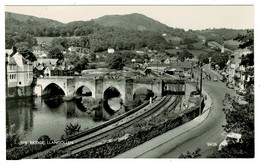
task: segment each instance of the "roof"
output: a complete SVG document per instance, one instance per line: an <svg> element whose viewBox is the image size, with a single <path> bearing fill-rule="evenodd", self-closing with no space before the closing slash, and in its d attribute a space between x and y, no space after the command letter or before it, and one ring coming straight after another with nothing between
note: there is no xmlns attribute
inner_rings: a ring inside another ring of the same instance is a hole
<svg viewBox="0 0 260 165"><path fill-rule="evenodd" d="M18 53L16 53L10 58L13 58L18 66L22 68L23 68L23 64L31 63L29 61L24 58L21 54L17 52Z"/></svg>
<svg viewBox="0 0 260 165"><path fill-rule="evenodd" d="M37 61L39 63L50 64L51 62L52 65L56 65L56 64L58 60L59 59L52 59L46 58L48 59L44 58L38 58Z"/></svg>
<svg viewBox="0 0 260 165"><path fill-rule="evenodd" d="M13 57L9 57L8 64L17 64L14 58Z"/></svg>
<svg viewBox="0 0 260 165"><path fill-rule="evenodd" d="M9 55L14 51L11 49L6 49L5 52L6 53Z"/></svg>
<svg viewBox="0 0 260 165"><path fill-rule="evenodd" d="M171 63L171 67L172 65L175 69L176 67L179 68L192 68L192 64L189 62L182 62L178 61L174 61Z"/></svg>
<svg viewBox="0 0 260 165"><path fill-rule="evenodd" d="M44 66L40 65L34 68L37 68L37 70L43 70L44 68Z"/></svg>
<svg viewBox="0 0 260 165"><path fill-rule="evenodd" d="M48 66L47 64L44 68L44 70L47 68L49 68L49 70L54 70L56 68L50 64Z"/></svg>

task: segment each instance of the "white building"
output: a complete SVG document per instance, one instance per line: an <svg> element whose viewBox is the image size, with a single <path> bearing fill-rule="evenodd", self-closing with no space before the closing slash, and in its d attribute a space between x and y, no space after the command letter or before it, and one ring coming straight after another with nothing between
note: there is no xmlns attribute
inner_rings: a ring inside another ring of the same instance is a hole
<svg viewBox="0 0 260 165"><path fill-rule="evenodd" d="M8 54L7 62L8 60L7 69L7 86L8 88L17 87L23 87L30 86L33 80L33 67L32 63L28 60L25 59L20 53L16 52L17 53Z"/></svg>
<svg viewBox="0 0 260 165"><path fill-rule="evenodd" d="M110 54L113 54L115 52L113 48L108 48L107 52Z"/></svg>

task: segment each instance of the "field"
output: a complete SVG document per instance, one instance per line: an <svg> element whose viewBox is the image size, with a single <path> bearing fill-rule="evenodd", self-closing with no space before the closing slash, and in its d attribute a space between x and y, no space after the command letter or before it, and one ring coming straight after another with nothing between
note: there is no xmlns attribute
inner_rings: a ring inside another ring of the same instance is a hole
<svg viewBox="0 0 260 165"><path fill-rule="evenodd" d="M35 37L37 41L38 44L45 43L45 44L50 46L51 45L51 41L55 38L59 38L57 37ZM79 37L71 36L73 37L65 37L69 39L74 38L81 38Z"/></svg>
<svg viewBox="0 0 260 165"><path fill-rule="evenodd" d="M239 48L238 47L240 43L240 42L233 40L228 40L224 41L224 43L225 47L231 50L235 50Z"/></svg>
<svg viewBox="0 0 260 165"><path fill-rule="evenodd" d="M54 37L35 37L37 41L38 44L45 43L47 45L52 45L50 44L53 38L56 38Z"/></svg>
<svg viewBox="0 0 260 165"><path fill-rule="evenodd" d="M184 40L181 39L183 38L181 38L177 36L172 36L168 35L164 37L166 41L170 42L174 45L176 46L181 44L179 43Z"/></svg>
<svg viewBox="0 0 260 165"><path fill-rule="evenodd" d="M208 48L206 46L201 43L196 43L192 44L195 50L196 49L201 49Z"/></svg>

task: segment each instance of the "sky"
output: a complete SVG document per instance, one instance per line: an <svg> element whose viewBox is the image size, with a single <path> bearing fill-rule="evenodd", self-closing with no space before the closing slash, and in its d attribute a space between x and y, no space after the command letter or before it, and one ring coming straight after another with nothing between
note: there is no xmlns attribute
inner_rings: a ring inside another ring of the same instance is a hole
<svg viewBox="0 0 260 165"><path fill-rule="evenodd" d="M222 28L245 29L250 29L254 28L254 6L209 6L141 6L103 6L98 6L5 6L5 11L13 12L23 14L29 15L56 20L61 22L66 23L74 21L81 20L87 21L93 19L106 15L112 15L116 14L120 15L134 13L138 13L143 14L158 21L167 25L171 27L178 28L198 30L210 28Z"/></svg>

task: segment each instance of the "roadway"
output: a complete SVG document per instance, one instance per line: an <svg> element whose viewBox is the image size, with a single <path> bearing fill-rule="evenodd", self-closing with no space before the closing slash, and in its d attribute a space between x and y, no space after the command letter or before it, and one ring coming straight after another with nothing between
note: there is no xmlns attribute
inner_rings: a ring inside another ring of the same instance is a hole
<svg viewBox="0 0 260 165"><path fill-rule="evenodd" d="M167 152L161 154L157 156L160 158L178 158L181 153L185 154L188 151L192 152L199 148L201 149L201 158L205 158L213 153L217 149L217 145L223 141L225 137L225 134L222 125L226 124L225 115L223 111L222 100L224 97L225 93L229 93L233 95L235 92L233 90L226 88L224 83L220 82L207 81L203 81L203 88L208 92L212 99L212 107L211 111L208 116L203 122L193 129L191 129L175 139L177 145Z"/></svg>

